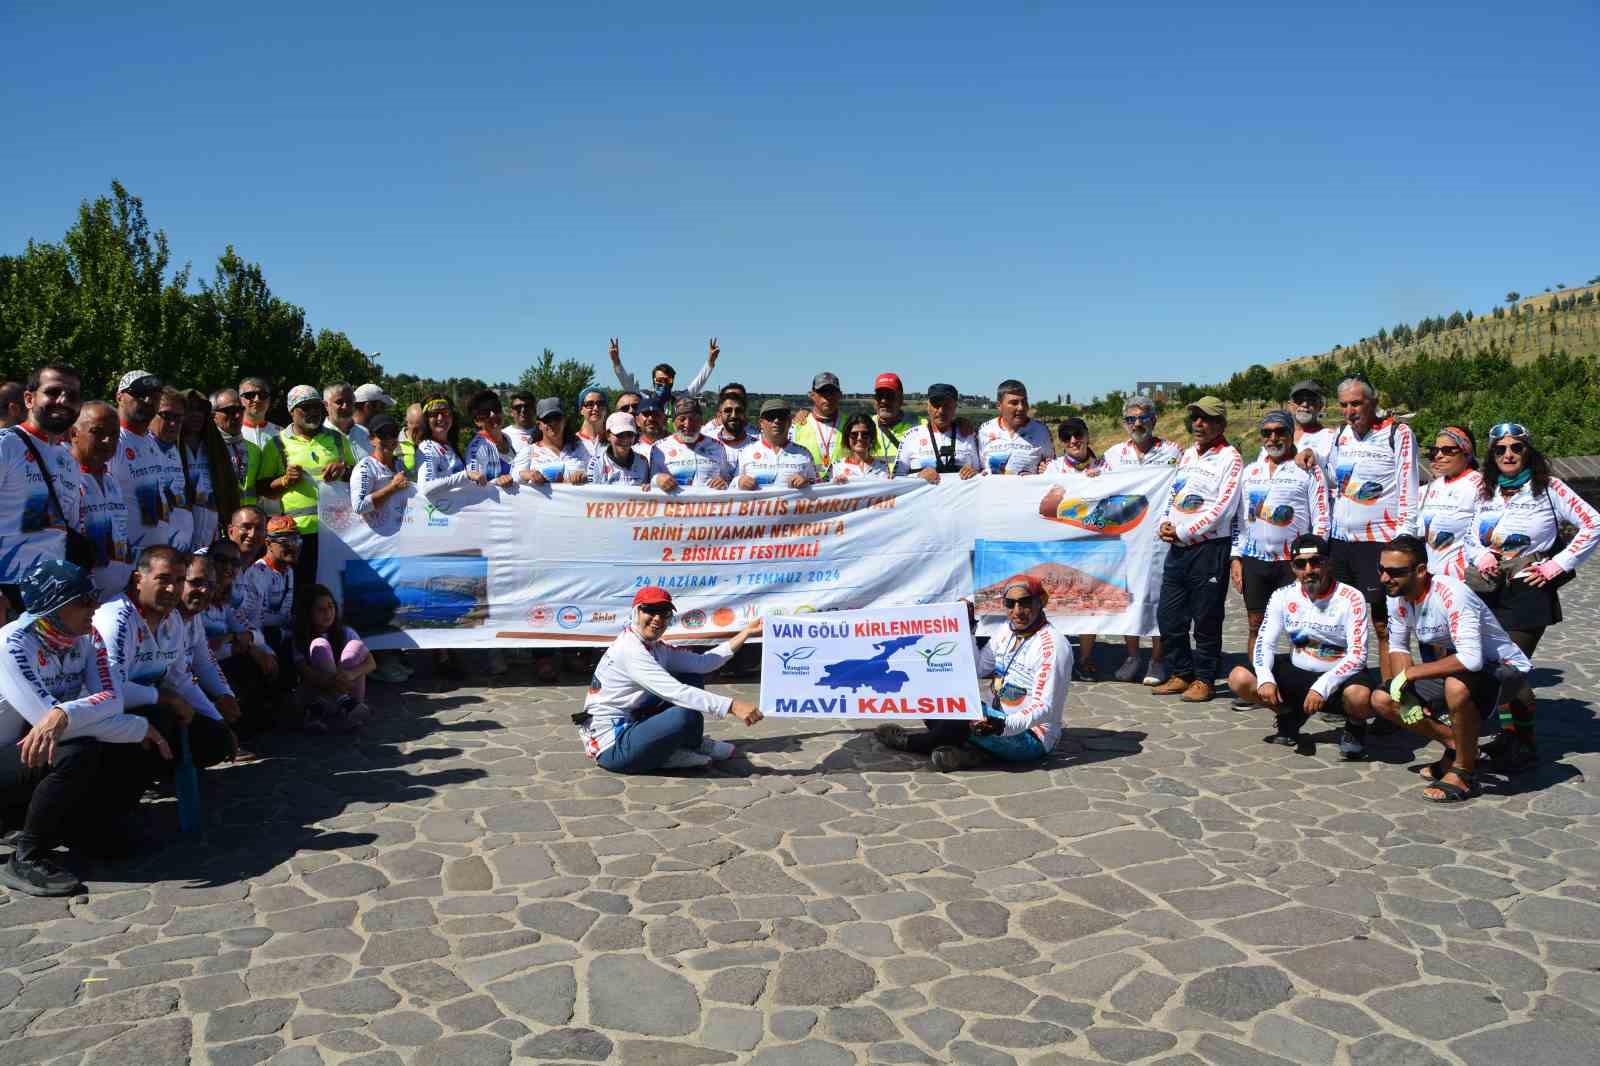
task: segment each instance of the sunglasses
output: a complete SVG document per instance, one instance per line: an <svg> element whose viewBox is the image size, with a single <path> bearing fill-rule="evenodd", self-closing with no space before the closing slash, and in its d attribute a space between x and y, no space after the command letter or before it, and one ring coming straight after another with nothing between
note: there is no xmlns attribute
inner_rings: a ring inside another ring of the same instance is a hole
<svg viewBox="0 0 1600 1066"><path fill-rule="evenodd" d="M1522 455L1526 450L1526 445L1520 442L1514 441L1508 444L1494 446L1493 451L1495 455Z"/></svg>
<svg viewBox="0 0 1600 1066"><path fill-rule="evenodd" d="M1291 397L1290 402L1300 406L1312 406L1322 402L1322 398L1316 395L1302 392Z"/></svg>
<svg viewBox="0 0 1600 1066"><path fill-rule="evenodd" d="M603 402L598 400L585 400L579 405L584 408L597 407L603 406Z"/></svg>
<svg viewBox="0 0 1600 1066"><path fill-rule="evenodd" d="M1309 557L1311 558L1295 559L1290 561L1291 568L1295 570L1303 570L1309 568L1322 568L1328 566L1328 561L1327 557L1321 556Z"/></svg>
<svg viewBox="0 0 1600 1066"><path fill-rule="evenodd" d="M1453 457L1462 454L1462 448L1454 446L1440 446L1427 449L1427 454L1430 458L1447 457Z"/></svg>
<svg viewBox="0 0 1600 1066"><path fill-rule="evenodd" d="M243 405L228 405L220 407L214 409L215 413L230 417L241 415L244 410Z"/></svg>
<svg viewBox="0 0 1600 1066"><path fill-rule="evenodd" d="M301 535L296 534L280 534L268 536L269 543L278 544L286 547L295 548L300 548L302 541Z"/></svg>
<svg viewBox="0 0 1600 1066"><path fill-rule="evenodd" d="M622 404L617 407L616 411L623 413L632 413L637 411L639 405L637 403L633 404Z"/></svg>
<svg viewBox="0 0 1600 1066"><path fill-rule="evenodd" d="M243 400L252 401L271 394L260 391L246 391L239 394Z"/></svg>
<svg viewBox="0 0 1600 1066"><path fill-rule="evenodd" d="M1287 437L1290 431L1281 427L1273 427L1260 429L1260 436L1264 439L1274 437Z"/></svg>
<svg viewBox="0 0 1600 1066"><path fill-rule="evenodd" d="M1380 564L1378 568L1381 574L1388 577L1396 579L1402 578L1412 572L1413 568L1411 565L1396 567L1391 567Z"/></svg>
<svg viewBox="0 0 1600 1066"><path fill-rule="evenodd" d="M525 403L512 403L510 406L513 411L526 411L529 406Z"/></svg>
<svg viewBox="0 0 1600 1066"><path fill-rule="evenodd" d="M1129 416L1124 415L1122 421L1125 425L1144 424L1152 424L1156 421L1155 417L1150 415Z"/></svg>
<svg viewBox="0 0 1600 1066"><path fill-rule="evenodd" d="M847 434L847 438L852 440L861 439L872 439L874 435L871 430L852 430Z"/></svg>
<svg viewBox="0 0 1600 1066"><path fill-rule="evenodd" d="M1064 440L1083 439L1087 439L1087 432L1078 430L1066 430L1061 433Z"/></svg>
<svg viewBox="0 0 1600 1066"><path fill-rule="evenodd" d="M501 410L498 408L483 408L473 412L474 419L483 418L495 418L497 419L501 417Z"/></svg>
<svg viewBox="0 0 1600 1066"><path fill-rule="evenodd" d="M1035 596L1030 595L1018 598L1005 598L1002 602L1006 610L1009 611L1020 609L1028 609L1034 607L1037 601Z"/></svg>
<svg viewBox="0 0 1600 1066"><path fill-rule="evenodd" d="M657 618L670 618L674 612L673 606L662 604L655 605L645 605L640 607L639 610L648 617Z"/></svg>

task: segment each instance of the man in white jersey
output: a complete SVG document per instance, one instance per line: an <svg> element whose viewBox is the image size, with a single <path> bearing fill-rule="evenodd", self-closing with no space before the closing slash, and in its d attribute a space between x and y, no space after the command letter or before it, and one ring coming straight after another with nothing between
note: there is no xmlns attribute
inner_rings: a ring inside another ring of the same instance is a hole
<svg viewBox="0 0 1600 1066"><path fill-rule="evenodd" d="M634 417L627 413L617 412L609 415L606 422L607 443L602 451L591 460L584 476L590 484L637 486L647 492L650 487L649 461L635 449L638 435Z"/></svg>
<svg viewBox="0 0 1600 1066"><path fill-rule="evenodd" d="M164 479L172 495L169 501L167 522L171 531L169 544L182 552L190 551L195 531L195 517L192 505L191 474L186 470L182 441L182 428L187 409L187 401L182 392L168 385L162 389L158 402L157 417L150 422L149 435L155 440L166 467Z"/></svg>
<svg viewBox="0 0 1600 1066"><path fill-rule="evenodd" d="M268 414L273 398L273 392L269 383L258 377L246 377L240 382L237 392L245 407L242 429L243 436L259 448L265 448L267 441L279 435L283 427L269 420Z"/></svg>
<svg viewBox="0 0 1600 1066"><path fill-rule="evenodd" d="M787 439L792 414L788 400L775 397L764 401L760 410L760 439L741 450L738 457L737 486L742 489L749 490L776 485L801 488L816 481L817 471L809 451Z"/></svg>
<svg viewBox="0 0 1600 1066"><path fill-rule="evenodd" d="M204 612L211 606L215 583L216 568L207 553L188 557L179 594L177 614L185 634L190 672L194 681L230 730L230 738L238 750L231 731L241 720L242 714L240 704L211 647L205 627Z"/></svg>
<svg viewBox="0 0 1600 1066"><path fill-rule="evenodd" d="M187 728L190 753L196 768L209 767L231 756L235 746L218 709L193 678L189 630L176 609L186 569L186 556L167 545L150 545L141 552L130 595L119 596L101 605L94 614L94 626L107 651L112 673L120 684L125 710L149 719L160 731L172 751L180 751L179 728ZM171 764L143 751L118 770L115 791L119 806L131 809L141 792L155 777L171 772Z"/></svg>
<svg viewBox="0 0 1600 1066"><path fill-rule="evenodd" d="M25 811L9 861L0 866L0 883L13 891L35 896L66 896L83 891L77 877L55 864L51 850L64 840L78 847L84 833L97 834L110 820L97 795L105 752L113 746L149 744L171 757L159 732L145 720L125 713L104 647L91 629L97 598L86 572L62 560L46 560L32 566L19 583L26 612L0 630L0 808Z"/></svg>
<svg viewBox="0 0 1600 1066"><path fill-rule="evenodd" d="M170 465L159 444L149 431L163 390L159 379L145 371L135 370L123 375L117 388L116 401L121 427L118 447L108 467L127 506L129 547L134 557L147 545L171 545L173 530L168 520L173 502L181 495L182 486L172 484Z"/></svg>
<svg viewBox="0 0 1600 1066"><path fill-rule="evenodd" d="M238 582L239 598L250 628L261 630L279 661L279 673L283 678L293 673L292 626L296 565L300 557L302 540L292 517L279 514L266 522L266 551L255 563L244 568Z"/></svg>
<svg viewBox="0 0 1600 1066"><path fill-rule="evenodd" d="M206 550L205 557L211 560L214 578L210 603L201 611L200 618L211 650L231 688L240 698L242 722L234 727L236 736L247 736L268 728L276 721L279 704L279 693L276 686L278 659L268 648L264 634L250 625L242 603L234 601L235 586L241 571L241 558L237 546L231 540L219 540Z"/></svg>
<svg viewBox="0 0 1600 1066"><path fill-rule="evenodd" d="M979 450L983 469L990 475L1029 475L1038 473L1056 454L1048 427L1030 417L1026 387L1018 380L1008 379L997 386L997 404L1000 414L981 425L977 433Z"/></svg>
<svg viewBox="0 0 1600 1066"><path fill-rule="evenodd" d="M715 337L708 341L708 355L706 361L684 390L680 390L682 395L697 397L709 380L721 351ZM666 405L674 400L675 369L667 363L660 363L652 368L651 379L654 392ZM623 367L620 356L620 343L618 338L610 338L608 357L622 389L631 392L643 392L634 376Z"/></svg>
<svg viewBox="0 0 1600 1066"><path fill-rule="evenodd" d="M1278 728L1267 742L1300 748L1304 741L1299 731L1309 717L1327 708L1347 713L1350 718L1340 738L1340 754L1347 761L1362 758L1373 679L1366 674L1368 611L1358 590L1333 580L1327 540L1316 533L1301 533L1288 549L1295 580L1272 593L1265 610L1264 622L1251 646L1251 666L1236 666L1227 680L1236 698L1274 709ZM1277 653L1279 638L1288 634L1290 652Z"/></svg>
<svg viewBox="0 0 1600 1066"><path fill-rule="evenodd" d="M1336 427L1325 427L1321 420L1325 406L1324 391L1320 383L1307 378L1291 386L1287 407L1295 423L1294 443L1296 452L1311 450L1317 457L1319 463L1325 462L1337 431Z"/></svg>
<svg viewBox="0 0 1600 1066"><path fill-rule="evenodd" d="M1121 420L1129 439L1107 447L1101 467L1085 472L1091 477L1126 467L1158 466L1177 466L1184 449L1175 442L1160 437L1155 431L1158 418L1157 405L1148 396L1136 395L1125 401ZM1141 665L1138 635L1128 635L1124 637L1127 657L1114 673L1116 681L1130 683L1141 680ZM1142 671L1142 684L1154 688L1168 680L1170 672L1163 658L1160 636L1151 640L1152 651L1149 666ZM1094 642L1090 640L1087 647L1092 650Z"/></svg>
<svg viewBox="0 0 1600 1066"><path fill-rule="evenodd" d="M700 402L689 396L681 396L674 403L674 434L659 441L652 447L650 460L653 483L664 492L676 492L685 487L701 487L718 490L727 488L734 472L727 450L721 443L701 432L703 422Z"/></svg>
<svg viewBox="0 0 1600 1066"><path fill-rule="evenodd" d="M1422 797L1436 803L1460 803L1481 793L1477 777L1478 741L1483 716L1496 712L1505 680L1516 681L1531 671L1531 662L1510 638L1485 604L1459 580L1429 573L1425 543L1413 535L1401 535L1385 545L1380 556L1380 575L1387 595L1393 641L1390 653L1392 682L1372 694L1372 709L1387 719L1444 747L1443 757L1421 771L1428 783ZM1422 662L1412 659L1409 642L1415 635Z"/></svg>
<svg viewBox="0 0 1600 1066"><path fill-rule="evenodd" d="M980 650L977 663L979 678L989 679L994 703L984 705L984 718L977 722L925 722L925 732L915 735L896 723L877 727L876 737L888 747L917 754L930 754L933 769L950 771L981 766L992 759L1008 763L1038 763L1050 754L1060 737L1072 673L1073 653L1070 639L1052 627L1045 614L1048 592L1036 576L1018 573L1005 580L1001 594L1009 626Z"/></svg>
<svg viewBox="0 0 1600 1066"><path fill-rule="evenodd" d="M1158 536L1169 545L1157 614L1165 658L1173 676L1152 690L1157 695L1180 695L1185 702L1205 702L1213 698L1216 673L1219 663L1227 590L1233 513L1238 503L1243 457L1225 440L1226 410L1222 399L1207 395L1188 405L1188 415L1195 442L1182 456L1171 496L1159 519ZM1195 651L1190 651L1191 627Z"/></svg>
<svg viewBox="0 0 1600 1066"><path fill-rule="evenodd" d="M527 391L519 391L512 394L509 403L511 414L511 421L502 427L505 434L511 441L515 450L518 455L543 438L536 416L537 398Z"/></svg>
<svg viewBox="0 0 1600 1066"><path fill-rule="evenodd" d="M356 390L349 382L340 382L323 387L323 397L326 413L324 426L344 434L348 439L355 458L359 458L372 452L368 429L356 417L357 409Z"/></svg>
<svg viewBox="0 0 1600 1066"><path fill-rule="evenodd" d="M69 530L76 532L79 519L78 470L63 439L77 418L80 404L80 378L77 370L63 363L49 363L33 371L23 392L24 419L15 426L0 433L0 593L0 623L22 611L19 586L22 576L36 564L49 559L68 559ZM73 556L69 561L86 568L92 560ZM80 547L74 556L84 555Z"/></svg>
<svg viewBox="0 0 1600 1066"><path fill-rule="evenodd" d="M1320 458L1312 447L1303 447L1296 461L1307 470L1320 469L1334 493L1330 537L1336 579L1361 589L1370 606L1384 678L1388 678L1388 637L1386 597L1377 575L1378 557L1388 540L1415 526L1419 487L1416 449L1410 427L1398 421L1377 422L1377 396L1369 382L1352 377L1340 383L1337 394L1346 424L1338 429L1326 454Z"/></svg>
<svg viewBox="0 0 1600 1066"><path fill-rule="evenodd" d="M745 447L759 439L760 435L756 427L749 421L747 413L748 395L743 385L738 383L730 383L720 391L717 406L717 416L706 430L728 449L730 460L737 466L739 452Z"/></svg>
<svg viewBox="0 0 1600 1066"><path fill-rule="evenodd" d="M71 434L71 450L79 468L78 530L90 541L94 555L91 578L101 599L108 599L125 592L133 567L133 560L128 541L128 512L117 482L109 473L108 464L119 444L120 430L116 409L101 400L83 404Z"/></svg>
<svg viewBox="0 0 1600 1066"><path fill-rule="evenodd" d="M1309 532L1325 537L1328 532L1330 509L1327 487L1319 473L1305 471L1294 462L1293 419L1286 411L1268 411L1260 421L1261 452L1257 459L1243 468L1241 501L1233 520L1230 577L1235 590L1243 595L1247 613L1248 647L1254 647L1268 601L1273 593L1296 579L1289 565L1290 546L1299 535ZM1234 710L1249 710L1255 706L1254 700L1235 699Z"/></svg>
<svg viewBox="0 0 1600 1066"><path fill-rule="evenodd" d="M976 434L962 433L956 415L960 392L948 383L935 383L928 388L926 396L926 417L923 423L911 429L901 438L895 460L894 469L896 478L914 474L931 483L939 483L942 474L955 474L964 480L979 475L981 465Z"/></svg>

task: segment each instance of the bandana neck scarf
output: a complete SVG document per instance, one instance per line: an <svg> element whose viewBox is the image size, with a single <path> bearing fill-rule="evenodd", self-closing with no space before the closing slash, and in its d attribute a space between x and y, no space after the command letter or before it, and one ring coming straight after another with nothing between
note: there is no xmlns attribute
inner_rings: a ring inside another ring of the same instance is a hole
<svg viewBox="0 0 1600 1066"><path fill-rule="evenodd" d="M1519 489L1530 481L1532 474L1531 467L1525 467L1515 475L1508 476L1501 472L1498 478L1498 487L1503 491L1513 491Z"/></svg>
<svg viewBox="0 0 1600 1066"><path fill-rule="evenodd" d="M64 651L75 642L76 638L59 625L52 616L44 616L35 620L34 629L44 643L53 653L58 654Z"/></svg>

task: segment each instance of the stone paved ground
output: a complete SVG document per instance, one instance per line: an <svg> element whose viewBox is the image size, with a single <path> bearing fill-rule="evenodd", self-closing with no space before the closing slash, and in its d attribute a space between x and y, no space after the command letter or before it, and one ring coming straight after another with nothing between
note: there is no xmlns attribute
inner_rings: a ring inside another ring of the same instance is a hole
<svg viewBox="0 0 1600 1066"><path fill-rule="evenodd" d="M1341 765L1325 746L1309 758L1262 744L1261 717L1156 700L1134 686L1077 687L1067 742L1046 770L939 775L830 721L790 722L737 736L749 757L712 776L619 778L595 771L577 751L568 717L582 693L572 686L407 691L358 744L281 737L262 745L275 759L208 774L212 824L203 838L175 843L141 863L91 868L88 896L53 902L14 897L0 904L0 1065L35 1061L142 1066L184 1062L460 1066L543 1060L634 1064L1041 1063L1277 1064L1593 1066L1600 1058L1600 773L1594 721L1600 586L1583 580L1544 660L1546 772L1460 809L1424 806L1408 748L1390 741L1370 765ZM151 812L158 827L174 823L170 802Z"/></svg>

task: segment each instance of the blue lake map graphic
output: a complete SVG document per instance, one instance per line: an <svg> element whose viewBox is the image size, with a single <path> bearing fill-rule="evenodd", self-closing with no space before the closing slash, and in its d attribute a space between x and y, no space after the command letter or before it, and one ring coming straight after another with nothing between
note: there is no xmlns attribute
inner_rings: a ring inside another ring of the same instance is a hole
<svg viewBox="0 0 1600 1066"><path fill-rule="evenodd" d="M821 687L840 689L866 688L881 693L900 692L909 680L908 674L890 667L888 660L893 654L918 642L922 638L913 636L891 639L873 644L878 653L871 658L843 660L826 666L822 677L818 683Z"/></svg>

